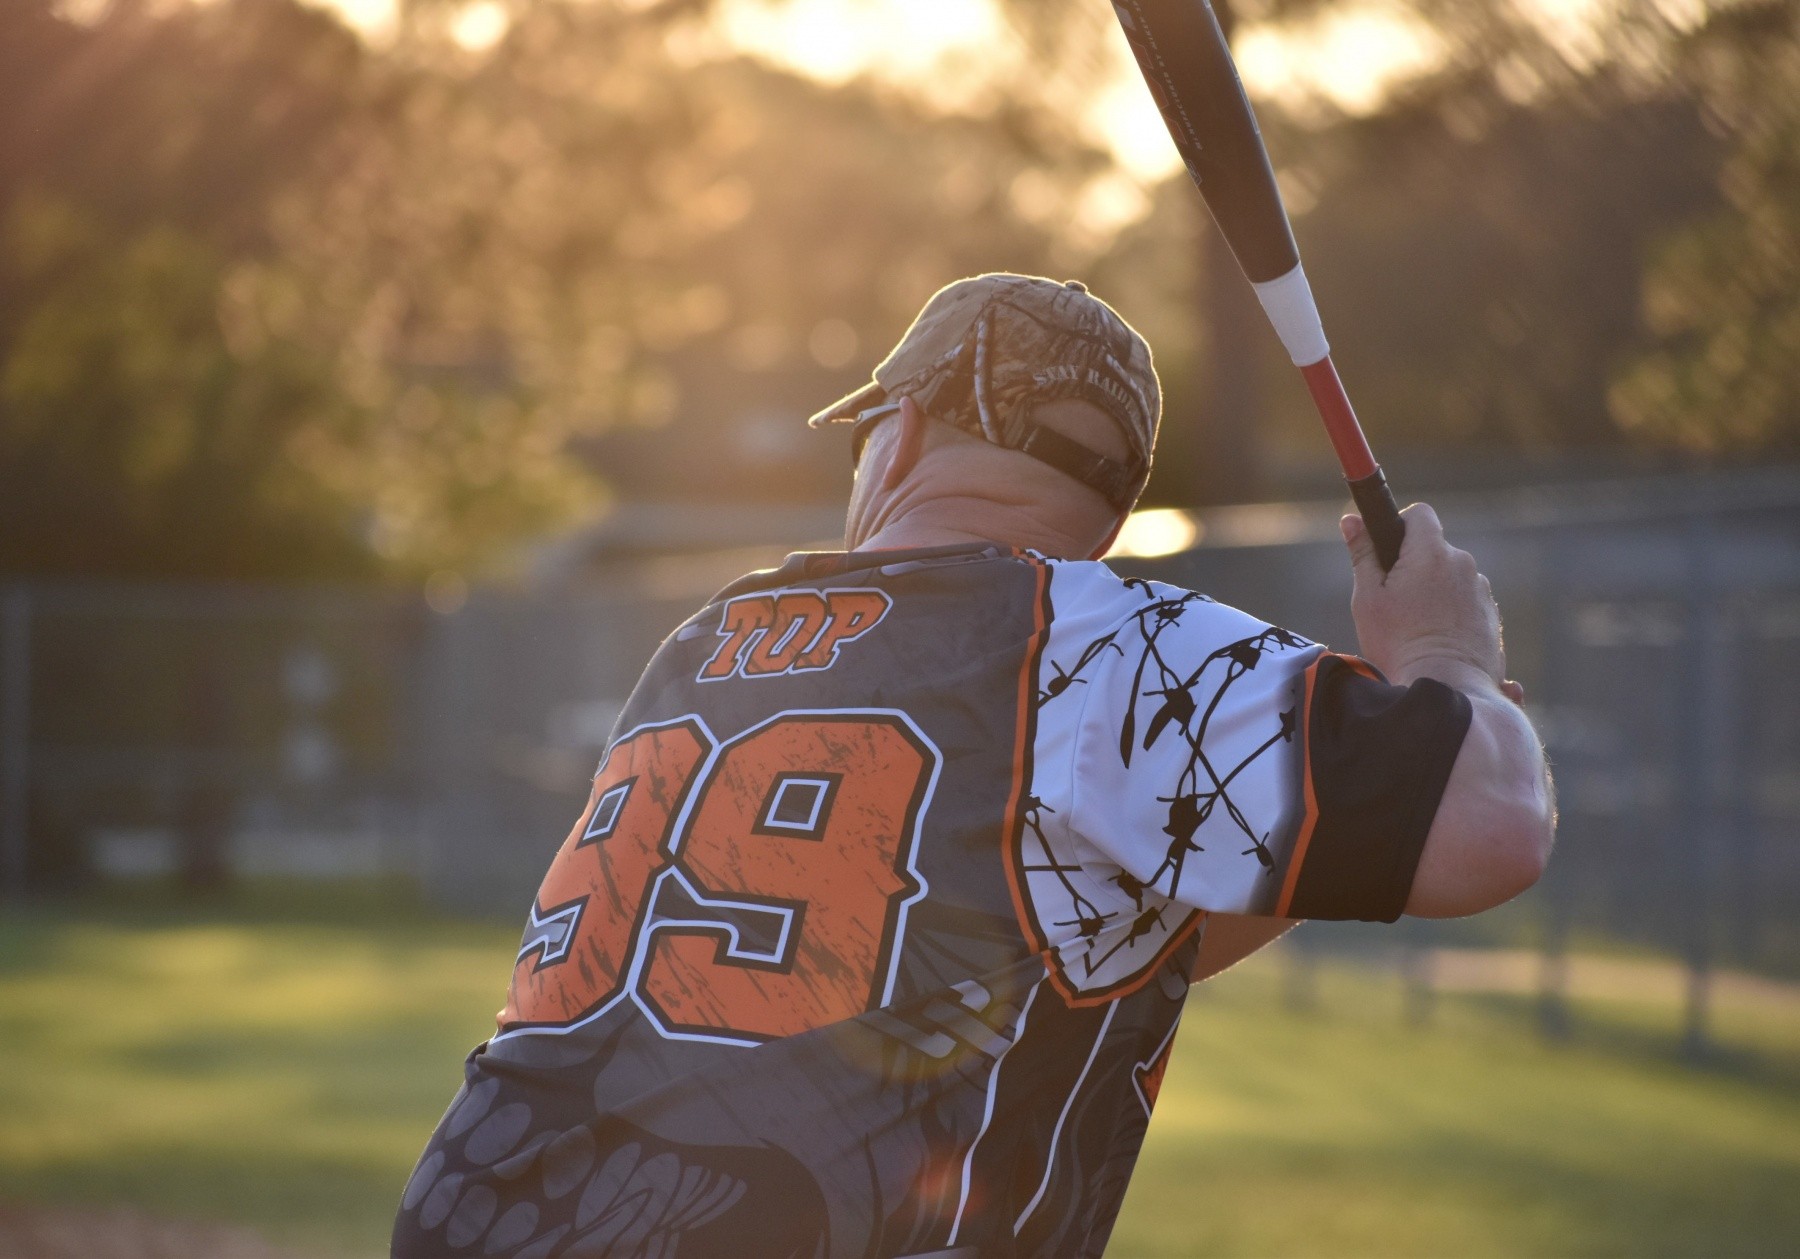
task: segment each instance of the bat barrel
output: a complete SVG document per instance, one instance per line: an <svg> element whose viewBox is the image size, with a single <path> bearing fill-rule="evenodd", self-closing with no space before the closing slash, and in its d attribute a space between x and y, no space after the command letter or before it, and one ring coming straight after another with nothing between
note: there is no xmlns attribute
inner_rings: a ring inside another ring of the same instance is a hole
<svg viewBox="0 0 1800 1259"><path fill-rule="evenodd" d="M1299 265L1298 252L1268 155L1223 32L1207 0L1112 0L1115 12L1175 145L1246 277L1254 283L1276 279Z"/></svg>

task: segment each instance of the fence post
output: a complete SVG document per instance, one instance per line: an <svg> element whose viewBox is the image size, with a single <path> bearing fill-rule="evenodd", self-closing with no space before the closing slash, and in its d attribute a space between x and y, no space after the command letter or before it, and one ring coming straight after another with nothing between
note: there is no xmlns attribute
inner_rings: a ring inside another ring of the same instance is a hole
<svg viewBox="0 0 1800 1259"><path fill-rule="evenodd" d="M1318 1009L1317 975L1318 958L1312 935L1306 929L1290 933L1285 939L1285 970L1283 992L1286 1008L1295 1013L1312 1013Z"/></svg>
<svg viewBox="0 0 1800 1259"><path fill-rule="evenodd" d="M1546 890L1546 917L1540 957L1538 992L1538 1021L1540 1034L1547 1040L1560 1041L1569 1039L1572 1029L1568 1003L1568 928L1570 913L1567 894L1558 881Z"/></svg>
<svg viewBox="0 0 1800 1259"><path fill-rule="evenodd" d="M1688 573L1684 666L1681 670L1682 710L1686 717L1681 744L1683 768L1678 796L1683 833L1681 854L1687 907L1685 951L1687 974L1681 1052L1689 1060L1702 1061L1712 1054L1709 1031L1714 900L1715 788L1727 751L1722 726L1728 723L1729 649L1724 614L1715 606L1718 596L1712 565L1716 531L1710 513L1697 513L1687 525Z"/></svg>
<svg viewBox="0 0 1800 1259"><path fill-rule="evenodd" d="M1762 806L1767 760L1759 729L1761 714L1771 702L1753 681L1775 660L1784 658L1777 644L1766 637L1758 624L1757 604L1747 601L1734 604L1731 640L1733 647L1730 678L1732 710L1730 772L1722 786L1731 872L1727 896L1734 910L1729 919L1732 959L1737 965L1754 969L1768 964L1764 954L1764 931L1772 896L1758 874L1769 867L1770 854L1765 852ZM1774 763L1785 760L1778 751Z"/></svg>
<svg viewBox="0 0 1800 1259"><path fill-rule="evenodd" d="M1574 662L1569 658L1579 645L1568 603L1574 584L1565 576L1569 552L1568 537L1548 528L1538 550L1540 621L1546 640L1542 645L1543 687L1538 703L1568 723L1574 710L1573 692L1567 681L1575 672ZM1568 935L1575 889L1569 865L1572 856L1565 845L1543 884L1544 923L1540 944L1537 1013L1540 1034L1549 1041L1568 1040L1572 1029L1568 1001ZM1564 753L1563 746L1553 746L1548 750L1559 759ZM1554 721L1549 728L1553 740L1560 738ZM1563 733L1559 741L1565 745L1571 740Z"/></svg>
<svg viewBox="0 0 1800 1259"><path fill-rule="evenodd" d="M1406 919L1402 934L1403 941L1399 960L1403 984L1403 1015L1406 1023L1413 1028L1423 1028L1432 1021L1436 1004L1436 980L1435 933L1426 919Z"/></svg>
<svg viewBox="0 0 1800 1259"><path fill-rule="evenodd" d="M0 885L7 899L16 904L25 900L28 868L30 661L30 591L20 585L6 592L0 607Z"/></svg>

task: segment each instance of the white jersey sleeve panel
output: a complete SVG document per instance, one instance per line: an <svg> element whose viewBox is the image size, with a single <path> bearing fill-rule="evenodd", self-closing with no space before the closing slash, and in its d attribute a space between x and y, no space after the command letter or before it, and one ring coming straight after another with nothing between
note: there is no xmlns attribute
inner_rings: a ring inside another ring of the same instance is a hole
<svg viewBox="0 0 1800 1259"><path fill-rule="evenodd" d="M1287 632L1192 592L1158 583L1122 579L1098 562L1058 562L1051 567L1049 631L1038 663L1032 780L1020 844L1025 901L1066 989L1097 997L1145 980L1154 964L1198 927L1204 911L1271 912L1280 873L1304 814L1299 722L1304 670L1323 650Z"/></svg>
<svg viewBox="0 0 1800 1259"><path fill-rule="evenodd" d="M1054 619L1045 663L1052 673L1066 658L1087 659L1072 730L1058 734L1070 742L1067 796L1061 816L1071 835L1112 861L1141 886L1192 908L1235 913L1271 912L1279 891L1279 877L1305 814L1302 723L1305 671L1324 649L1279 627L1185 590L1156 583L1120 583L1131 599L1124 616L1098 635L1085 614L1064 625L1062 591L1053 586Z"/></svg>
<svg viewBox="0 0 1800 1259"><path fill-rule="evenodd" d="M1155 613L1128 623L1104 669L1089 687L1076 738L1070 827L1146 886L1177 902L1205 910L1246 914L1271 913L1305 812L1303 716L1305 671L1323 649L1230 607L1209 602L1179 603L1179 595L1166 595Z"/></svg>

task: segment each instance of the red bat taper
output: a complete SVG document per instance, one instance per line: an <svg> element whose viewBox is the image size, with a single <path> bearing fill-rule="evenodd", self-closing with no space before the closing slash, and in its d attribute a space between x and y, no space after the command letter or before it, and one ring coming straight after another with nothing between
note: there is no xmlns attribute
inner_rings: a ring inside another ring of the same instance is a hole
<svg viewBox="0 0 1800 1259"><path fill-rule="evenodd" d="M1333 363L1264 143L1220 26L1207 0L1113 0L1113 7L1180 154L1224 236L1311 393L1384 569L1392 569L1404 536L1404 524L1380 466L1375 461Z"/></svg>

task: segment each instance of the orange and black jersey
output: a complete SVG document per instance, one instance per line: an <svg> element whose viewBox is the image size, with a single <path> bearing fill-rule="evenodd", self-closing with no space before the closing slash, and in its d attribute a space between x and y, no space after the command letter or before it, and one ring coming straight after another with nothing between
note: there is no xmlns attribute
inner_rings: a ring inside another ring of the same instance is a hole
<svg viewBox="0 0 1800 1259"><path fill-rule="evenodd" d="M1466 698L1433 681L1394 688L1368 666L1188 591L998 547L801 556L729 587L664 642L629 700L584 808L533 903L497 1033L467 1059L464 1082L406 1188L394 1238L395 1255L731 1257L1086 1256L1101 1254L1146 1129L1209 911L1323 918L1396 918L1471 714Z"/></svg>

